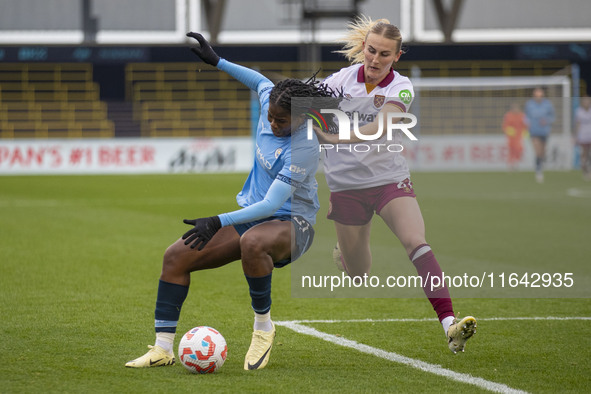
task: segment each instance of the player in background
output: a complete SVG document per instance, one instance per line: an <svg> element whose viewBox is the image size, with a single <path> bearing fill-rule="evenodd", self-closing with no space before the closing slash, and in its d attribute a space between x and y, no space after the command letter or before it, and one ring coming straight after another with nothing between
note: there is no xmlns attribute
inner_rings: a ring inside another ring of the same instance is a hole
<svg viewBox="0 0 591 394"><path fill-rule="evenodd" d="M534 148L535 156L535 178L538 183L544 182L543 167L543 163L545 159L546 144L549 135L551 131L551 127L555 120L555 111L552 102L545 97L545 93L543 89L538 87L533 90L532 98L527 101L525 105L525 112L529 128L530 136Z"/></svg>
<svg viewBox="0 0 591 394"><path fill-rule="evenodd" d="M327 149L324 162L326 179L331 193L328 218L334 221L338 240L334 253L335 260L352 277L368 274L372 264L370 245L371 222L374 212L380 216L403 245L410 259L423 279L423 289L436 312L446 334L449 348L452 352L463 351L466 342L476 331L476 320L469 315L458 321L455 317L449 292L446 286L431 291L427 282L429 276L442 276L442 271L425 237L424 221L414 193L406 160L400 153L393 153L383 149L377 151L376 145L389 143L384 134L379 140L372 141L373 149L367 152ZM349 25L344 48L341 52L353 64L329 76L324 82L332 89L352 99L341 101L341 110L350 112L357 111L364 114L366 119L371 115L383 116L393 112L407 112L412 101L413 87L409 79L399 74L392 67L402 55L401 45L402 41L399 29L384 19L374 21L366 17L360 17ZM346 141L339 140L338 135L317 133L321 143L333 144L367 142L355 137ZM371 122L359 127L361 134L374 135L378 130L378 116ZM361 104L361 108L346 108L356 102ZM362 101L355 98L367 98Z"/></svg>
<svg viewBox="0 0 591 394"><path fill-rule="evenodd" d="M576 132L576 142L581 148L581 152L580 161L583 174L585 180L591 180L590 162L591 160L590 154L591 148L591 97L585 96L581 98L581 103L575 112Z"/></svg>
<svg viewBox="0 0 591 394"><path fill-rule="evenodd" d="M319 205L315 175L319 161L318 141L307 141L304 120L306 108L292 112L291 97L306 97L312 100L317 97L326 97L331 95L312 79L306 83L295 79L283 80L276 85L258 72L232 63L218 56L207 41L199 33L187 33L199 42L200 46L192 49L203 61L229 74L257 93L261 107L256 138L256 152L253 167L236 199L242 209L214 216L183 221L193 227L169 247L164 254L155 310L156 342L145 355L126 363L126 367L136 368L171 365L175 362L173 344L181 309L189 290L191 272L220 267L240 259L249 288L254 316L252 341L245 358L244 368L248 370L264 368L268 362L275 335L275 327L270 317L272 272L275 267L282 267L296 260L311 246L314 234L313 226Z"/></svg>
<svg viewBox="0 0 591 394"><path fill-rule="evenodd" d="M527 132L527 120L518 103L513 103L509 111L504 115L503 119L502 128L507 138L508 154L508 165L510 170L515 170L521 160L523 152L523 139Z"/></svg>

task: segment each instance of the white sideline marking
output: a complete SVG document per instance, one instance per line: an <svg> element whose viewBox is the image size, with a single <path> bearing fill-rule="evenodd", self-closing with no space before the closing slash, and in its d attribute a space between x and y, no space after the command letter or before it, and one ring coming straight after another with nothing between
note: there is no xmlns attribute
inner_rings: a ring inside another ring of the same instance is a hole
<svg viewBox="0 0 591 394"><path fill-rule="evenodd" d="M569 190L568 188L566 194L571 197L587 198L591 198L591 191L587 190L583 190L575 188L570 188Z"/></svg>
<svg viewBox="0 0 591 394"><path fill-rule="evenodd" d="M506 385L490 381L467 374L457 372L443 368L441 366L428 363L417 359L409 358L393 352L390 352L341 337L323 332L311 327L306 326L301 323L335 323L380 322L432 322L436 319L429 318L411 319L359 319L337 320L309 320L275 321L274 324L288 328L298 333L313 336L328 342L341 346L350 348L355 350L391 361L406 365L426 372L445 377L449 379L464 383L473 385L493 392L506 393L528 393L525 391L514 389ZM479 318L478 321L506 321L510 320L517 321L529 320L530 321L555 321L574 320L591 321L591 317L557 317L550 316L546 317L503 317Z"/></svg>
<svg viewBox="0 0 591 394"><path fill-rule="evenodd" d="M464 383L473 385L493 392L506 393L528 393L525 391L514 389L506 385L490 381L467 374L456 372L442 367L438 365L428 363L417 359L409 358L393 352L390 352L341 337L323 332L311 327L306 326L300 323L327 323L350 322L414 322L433 321L433 319L360 319L358 320L313 320L279 321L273 322L277 325L288 328L298 333L313 336L328 342L341 346L350 348L355 350L391 361L409 366L426 372L445 377L449 379ZM511 318L479 318L480 321L517 320L591 320L591 317L515 317Z"/></svg>

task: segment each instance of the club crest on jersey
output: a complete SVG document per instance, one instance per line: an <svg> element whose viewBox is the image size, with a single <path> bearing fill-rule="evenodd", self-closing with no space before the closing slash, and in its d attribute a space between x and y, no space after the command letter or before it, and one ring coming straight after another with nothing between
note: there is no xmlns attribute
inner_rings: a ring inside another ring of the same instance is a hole
<svg viewBox="0 0 591 394"><path fill-rule="evenodd" d="M385 100L385 96L381 95L375 95L374 98L373 103L374 107L379 108L381 108L384 104Z"/></svg>
<svg viewBox="0 0 591 394"><path fill-rule="evenodd" d="M274 155L276 159L277 159L282 152L282 148L278 148L278 150L277 148Z"/></svg>

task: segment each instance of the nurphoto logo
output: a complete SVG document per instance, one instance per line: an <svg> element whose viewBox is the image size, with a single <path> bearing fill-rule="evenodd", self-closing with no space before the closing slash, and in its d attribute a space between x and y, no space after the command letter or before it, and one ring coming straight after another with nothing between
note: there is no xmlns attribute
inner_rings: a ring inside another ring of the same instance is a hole
<svg viewBox="0 0 591 394"><path fill-rule="evenodd" d="M366 152L377 147L377 151L384 150L391 152L400 152L404 149L401 144L389 142L394 141L394 132L398 130L405 134L411 141L417 141L417 138L409 129L417 125L417 119L415 115L409 113L395 112L387 112L383 117L380 112L376 115L378 122L378 127L376 133L370 134L360 132L359 118L360 118L359 112L356 111L349 114L343 111L335 109L320 109L320 112L311 109L308 113L307 126L307 139L312 141L314 132L314 125L318 127L324 132L328 132L336 134L336 130L328 126L328 123L322 114L332 114L338 123L338 139L344 143L340 144L320 144L320 150L326 150L333 149L337 151L343 151ZM351 144L351 131L360 141L375 141L381 139L386 133L386 139L389 143L375 143L371 144L359 143ZM409 119L408 123L402 122ZM386 123L384 128L384 118Z"/></svg>

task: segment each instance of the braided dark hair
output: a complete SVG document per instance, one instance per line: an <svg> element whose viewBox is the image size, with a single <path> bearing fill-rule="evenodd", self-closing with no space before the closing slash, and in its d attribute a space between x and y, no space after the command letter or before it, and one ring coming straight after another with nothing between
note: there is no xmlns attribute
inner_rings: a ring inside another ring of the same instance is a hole
<svg viewBox="0 0 591 394"><path fill-rule="evenodd" d="M317 72L305 82L297 79L286 79L281 81L275 85L270 94L270 102L277 105L287 111L292 113L292 116L298 116L306 113L312 108L320 108L318 107L337 109L341 98L339 94L326 85L320 83L316 78ZM292 102L292 98L299 98L299 99Z"/></svg>

